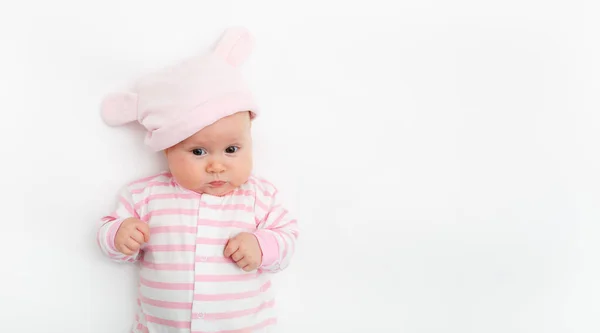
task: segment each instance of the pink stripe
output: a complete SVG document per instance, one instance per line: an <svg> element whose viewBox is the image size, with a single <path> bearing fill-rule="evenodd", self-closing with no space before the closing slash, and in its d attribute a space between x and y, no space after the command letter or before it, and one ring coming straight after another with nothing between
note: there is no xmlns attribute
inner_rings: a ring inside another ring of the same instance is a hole
<svg viewBox="0 0 600 333"><path fill-rule="evenodd" d="M140 179L133 181L128 184L129 186L145 182L161 176L171 176L170 172L164 172L157 174Z"/></svg>
<svg viewBox="0 0 600 333"><path fill-rule="evenodd" d="M133 263L137 262L135 257L124 256L126 255L120 253L118 254L116 254L108 253L109 257L116 260L125 261Z"/></svg>
<svg viewBox="0 0 600 333"><path fill-rule="evenodd" d="M141 301L146 304L158 307L170 309L178 309L191 310L192 308L192 303L180 302L173 302L157 300L152 299L142 296Z"/></svg>
<svg viewBox="0 0 600 333"><path fill-rule="evenodd" d="M206 208L218 210L240 210L244 211L251 212L253 211L252 207L242 204L237 204L219 205L215 205L207 204L201 201L200 205L201 207Z"/></svg>
<svg viewBox="0 0 600 333"><path fill-rule="evenodd" d="M111 221L113 221L118 218L116 217L118 216L116 212L114 212L110 215L104 216L101 220L104 224Z"/></svg>
<svg viewBox="0 0 600 333"><path fill-rule="evenodd" d="M275 188L275 186L270 182L263 178L257 177L255 175L255 179L261 183L261 184L265 184L273 188Z"/></svg>
<svg viewBox="0 0 600 333"><path fill-rule="evenodd" d="M102 229L98 229L100 230L97 230L96 235L96 239L97 245L100 249L104 249L104 248L101 244L100 240L100 236Z"/></svg>
<svg viewBox="0 0 600 333"><path fill-rule="evenodd" d="M254 178L250 178L249 180L248 178L248 183L252 184L258 187L262 192L266 192L268 193L264 186L264 184L262 184L257 180Z"/></svg>
<svg viewBox="0 0 600 333"><path fill-rule="evenodd" d="M193 216L198 214L198 210L194 209L159 209L150 212L142 217L141 220L146 221L148 221L149 218L153 216L175 215L189 215Z"/></svg>
<svg viewBox="0 0 600 333"><path fill-rule="evenodd" d="M145 247L145 251L152 252L174 252L181 251L186 252L191 251L195 251L195 245L177 244L168 244L164 245L149 245Z"/></svg>
<svg viewBox="0 0 600 333"><path fill-rule="evenodd" d="M213 331L210 332L211 333L249 333L255 330L258 330L264 328L268 326L277 324L277 319L275 318L270 318L256 325L250 326L245 328L233 330ZM193 331L190 333L210 333L205 331Z"/></svg>
<svg viewBox="0 0 600 333"><path fill-rule="evenodd" d="M135 204L136 209L138 209L142 206L148 204L150 201L164 199L192 199L199 198L199 194L195 193L169 193L165 194L157 194L151 195Z"/></svg>
<svg viewBox="0 0 600 333"><path fill-rule="evenodd" d="M167 233L177 233L196 234L197 230L197 227L193 226L183 226L180 225L176 226L165 226L151 227L150 230L150 234Z"/></svg>
<svg viewBox="0 0 600 333"><path fill-rule="evenodd" d="M230 239L212 238L208 238L200 237L196 239L196 243L196 244L169 244L147 245L143 250L150 252L174 252L178 251L187 252L194 252L196 249L196 245L197 244L210 245L225 245Z"/></svg>
<svg viewBox="0 0 600 333"><path fill-rule="evenodd" d="M265 221L268 221L270 218L271 214L274 214L281 206L281 204L278 204L274 206L269 210L268 210L264 218Z"/></svg>
<svg viewBox="0 0 600 333"><path fill-rule="evenodd" d="M275 234L270 230L264 229L260 229L253 233L258 241L263 254L262 262L260 267L267 267L273 264L279 257L279 243Z"/></svg>
<svg viewBox="0 0 600 333"><path fill-rule="evenodd" d="M158 270L181 271L193 271L194 269L194 264L181 264L161 263L157 263L149 262L144 260L142 264L145 268L149 269Z"/></svg>
<svg viewBox="0 0 600 333"><path fill-rule="evenodd" d="M137 325L137 330L142 332L143 333L149 333L148 328L142 324L138 322Z"/></svg>
<svg viewBox="0 0 600 333"><path fill-rule="evenodd" d="M195 261L198 262L217 263L233 263L232 259L222 256L213 256L209 257L201 256L196 256Z"/></svg>
<svg viewBox="0 0 600 333"><path fill-rule="evenodd" d="M139 215L137 213L133 208L129 202L122 196L121 195L119 199L121 203L131 216L133 216L139 219Z"/></svg>
<svg viewBox="0 0 600 333"><path fill-rule="evenodd" d="M145 268L156 270L184 271L193 271L195 268L195 264L187 264L183 263L179 264L167 263L157 263L151 262L144 260L142 264ZM216 263L234 263L230 258L214 256L210 257L196 256L195 262Z"/></svg>
<svg viewBox="0 0 600 333"><path fill-rule="evenodd" d="M261 190L270 196L274 195L272 194L270 194L267 190L266 188L267 186L272 188L276 192L276 187L267 181L257 177L253 177L248 180L248 183L258 186Z"/></svg>
<svg viewBox="0 0 600 333"><path fill-rule="evenodd" d="M251 197L255 196L255 192L251 190L248 190L238 189L233 192L234 197L235 196L242 196Z"/></svg>
<svg viewBox="0 0 600 333"><path fill-rule="evenodd" d="M255 200L257 206L265 211L269 211L269 209L267 205L262 202L259 198L256 198L256 202Z"/></svg>
<svg viewBox="0 0 600 333"><path fill-rule="evenodd" d="M251 280L256 278L262 273L258 272L254 272L256 273L248 274L224 275L204 275L200 274L196 275L196 281L201 282L231 282Z"/></svg>
<svg viewBox="0 0 600 333"><path fill-rule="evenodd" d="M294 237L296 239L298 238L299 234L298 230L291 230L290 232Z"/></svg>
<svg viewBox="0 0 600 333"><path fill-rule="evenodd" d="M117 222L113 222L113 224L109 229L107 235L107 241L109 249L115 252L120 252L116 249L115 244L115 240L116 234L121 225L123 221L122 219L121 221Z"/></svg>
<svg viewBox="0 0 600 333"><path fill-rule="evenodd" d="M136 189L131 190L131 193L134 194L138 194L144 192L144 190L150 187L159 186L164 186L169 187L173 186L173 183L171 182L159 181L154 181L146 184L146 186L142 188Z"/></svg>
<svg viewBox="0 0 600 333"><path fill-rule="evenodd" d="M141 277L140 278L140 283L145 286L148 287L157 289L172 290L194 290L194 283L172 283L156 282L145 279Z"/></svg>
<svg viewBox="0 0 600 333"><path fill-rule="evenodd" d="M257 185L259 189L260 191L261 189L262 194L267 197L272 197L273 195L273 194L262 187L265 184L261 184L257 181L251 178L247 180L249 184ZM254 191L250 191L252 192L252 196L256 196L255 195Z"/></svg>
<svg viewBox="0 0 600 333"><path fill-rule="evenodd" d="M239 196L254 197L256 196L256 192L252 190L248 190L238 189L233 192L233 195ZM271 197L272 195L270 192L263 190L261 191L264 196Z"/></svg>
<svg viewBox="0 0 600 333"><path fill-rule="evenodd" d="M149 322L155 323L161 325L177 328L189 329L191 325L189 321L176 321L168 320L148 315L146 315L146 320Z"/></svg>
<svg viewBox="0 0 600 333"><path fill-rule="evenodd" d="M297 225L297 220L291 220L286 223L280 226L276 226L278 230L279 229L282 229L286 227L289 227L293 225ZM273 228L272 226L271 228Z"/></svg>
<svg viewBox="0 0 600 333"><path fill-rule="evenodd" d="M149 333L147 327L140 323L140 319L138 314L135 314L135 321L137 324L136 326L137 330L142 332L143 333Z"/></svg>
<svg viewBox="0 0 600 333"><path fill-rule="evenodd" d="M253 291L246 292L240 293L218 294L194 294L194 301L224 301L244 299L254 297L262 293L267 291L272 286L270 281L263 285L260 289Z"/></svg>
<svg viewBox="0 0 600 333"><path fill-rule="evenodd" d="M272 308L275 304L274 300L272 300L267 302L263 303L259 306L254 308L244 310L228 312L220 313L209 313L204 315L204 319L209 320L216 320L231 319L250 315L255 314L265 309Z"/></svg>
<svg viewBox="0 0 600 333"><path fill-rule="evenodd" d="M287 255L288 251L289 244L287 239L286 234L278 230L274 230L274 232L280 236L282 238L283 242L283 249L282 258L285 259Z"/></svg>
<svg viewBox="0 0 600 333"><path fill-rule="evenodd" d="M288 211L284 209L284 210L280 216L271 224L270 228L276 227L283 219L288 213Z"/></svg>
<svg viewBox="0 0 600 333"><path fill-rule="evenodd" d="M204 219L199 219L198 221L198 225L208 226L219 227L233 227L245 229L255 229L256 227L254 224L241 221L223 221Z"/></svg>

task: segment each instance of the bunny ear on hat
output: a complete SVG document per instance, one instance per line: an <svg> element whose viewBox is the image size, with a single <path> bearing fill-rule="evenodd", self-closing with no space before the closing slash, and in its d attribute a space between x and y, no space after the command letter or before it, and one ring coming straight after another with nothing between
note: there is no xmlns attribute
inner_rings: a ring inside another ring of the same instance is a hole
<svg viewBox="0 0 600 333"><path fill-rule="evenodd" d="M227 29L215 47L214 53L223 58L230 64L235 67L242 65L243 63L250 55L254 45L254 41L249 31L241 27L235 27Z"/></svg>
<svg viewBox="0 0 600 333"><path fill-rule="evenodd" d="M120 126L137 120L137 94L128 92L119 92L117 93L112 93L104 98L101 105L101 115L105 123L111 126Z"/></svg>

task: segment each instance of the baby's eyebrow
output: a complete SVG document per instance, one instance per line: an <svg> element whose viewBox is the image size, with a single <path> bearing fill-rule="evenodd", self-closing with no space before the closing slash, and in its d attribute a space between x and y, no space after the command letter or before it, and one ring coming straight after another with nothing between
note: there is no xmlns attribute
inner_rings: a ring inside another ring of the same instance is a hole
<svg viewBox="0 0 600 333"><path fill-rule="evenodd" d="M227 142L227 144L233 144L231 143L239 144L244 143L242 142L246 141L244 137L242 136L236 135L238 136L233 136L226 139L222 141L225 142Z"/></svg>

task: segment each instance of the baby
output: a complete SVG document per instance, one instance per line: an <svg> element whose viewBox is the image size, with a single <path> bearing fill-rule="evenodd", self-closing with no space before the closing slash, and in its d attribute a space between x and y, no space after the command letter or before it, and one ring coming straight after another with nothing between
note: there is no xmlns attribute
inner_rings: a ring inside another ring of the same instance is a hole
<svg viewBox="0 0 600 333"><path fill-rule="evenodd" d="M140 262L137 308L133 332L165 333L244 332L274 332L276 320L270 277L288 266L294 253L299 230L297 222L280 201L277 189L268 181L253 175L251 124L259 113L248 87L244 84L239 68L252 49L253 41L248 32L240 28L233 28L226 31L209 55L191 58L139 80L131 91L111 94L102 102L102 117L108 125L117 126L137 121L148 131L144 142L155 151L164 153L168 163L168 171L134 181L121 189L115 212L103 218L97 236L98 244L104 254L115 261Z"/></svg>

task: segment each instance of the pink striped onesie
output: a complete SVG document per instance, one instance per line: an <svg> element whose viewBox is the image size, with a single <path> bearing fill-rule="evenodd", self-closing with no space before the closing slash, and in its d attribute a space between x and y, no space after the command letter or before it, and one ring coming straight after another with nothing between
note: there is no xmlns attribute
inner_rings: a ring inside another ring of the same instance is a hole
<svg viewBox="0 0 600 333"><path fill-rule="evenodd" d="M139 262L140 270L138 306L132 333L196 333L213 332L230 333L273 332L277 320L274 307L274 294L271 288L271 275L284 269L288 266L294 253L298 231L298 223L280 203L276 188L266 180L253 176L244 184L228 195L219 197L196 193L179 186L169 172L134 181L122 189L116 211L109 216L104 217L98 232L98 243L103 253L113 260L121 262ZM246 231L256 235L263 253L263 259L260 269L252 272L245 272L223 254L226 241L237 234ZM128 256L116 251L114 244L114 237L122 221L130 217L136 217L149 224L150 238L136 255Z"/></svg>

